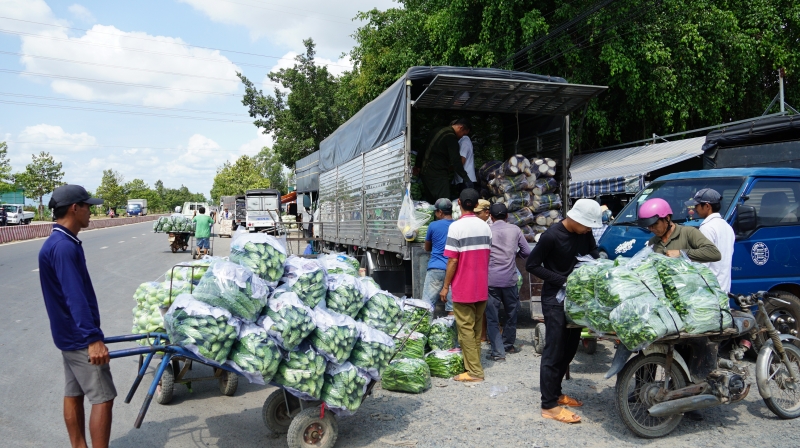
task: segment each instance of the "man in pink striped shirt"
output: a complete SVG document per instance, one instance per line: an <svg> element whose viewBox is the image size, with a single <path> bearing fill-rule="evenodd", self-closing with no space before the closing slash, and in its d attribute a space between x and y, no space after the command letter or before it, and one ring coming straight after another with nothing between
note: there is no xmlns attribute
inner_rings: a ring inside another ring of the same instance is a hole
<svg viewBox="0 0 800 448"><path fill-rule="evenodd" d="M488 272L492 235L489 225L473 213L480 197L476 190L469 188L462 191L459 201L462 212L461 218L449 226L444 255L448 260L445 279L440 295L441 300L445 301L449 290L452 285L452 298L457 330L466 372L455 377L455 381L470 382L483 382L484 374L480 359L480 350L481 324L487 302L488 292Z"/></svg>

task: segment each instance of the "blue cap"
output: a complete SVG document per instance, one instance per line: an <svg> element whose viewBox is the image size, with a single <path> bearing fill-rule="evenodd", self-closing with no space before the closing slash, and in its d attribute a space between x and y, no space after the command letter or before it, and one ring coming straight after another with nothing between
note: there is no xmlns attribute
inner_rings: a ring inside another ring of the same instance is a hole
<svg viewBox="0 0 800 448"><path fill-rule="evenodd" d="M696 192L694 196L691 200L685 202L685 206L694 206L701 203L715 204L719 204L722 200L722 196L715 190L710 188L705 188Z"/></svg>

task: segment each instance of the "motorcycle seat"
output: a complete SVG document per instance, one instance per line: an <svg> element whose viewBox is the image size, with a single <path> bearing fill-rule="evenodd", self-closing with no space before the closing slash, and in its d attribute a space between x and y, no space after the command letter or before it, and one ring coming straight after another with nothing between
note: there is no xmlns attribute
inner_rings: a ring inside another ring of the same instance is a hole
<svg viewBox="0 0 800 448"><path fill-rule="evenodd" d="M757 326L756 320L753 315L745 312L736 310L732 310L731 312L734 326L737 330L737 334L747 333Z"/></svg>

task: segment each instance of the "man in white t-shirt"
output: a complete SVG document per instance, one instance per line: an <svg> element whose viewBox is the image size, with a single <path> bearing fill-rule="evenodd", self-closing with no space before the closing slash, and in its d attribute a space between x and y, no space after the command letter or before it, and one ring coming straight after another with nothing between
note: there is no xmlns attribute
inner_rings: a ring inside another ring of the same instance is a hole
<svg viewBox="0 0 800 448"><path fill-rule="evenodd" d="M473 145L469 136L465 135L459 139L459 151L463 167L473 184L476 184L476 179L474 163ZM456 174L452 183L456 186L456 193L460 194L460 193L465 187L463 179L458 175Z"/></svg>
<svg viewBox="0 0 800 448"><path fill-rule="evenodd" d="M711 271L715 274L722 289L726 292L730 292L731 284L731 273L735 239L735 234L732 228L720 215L722 197L718 192L710 188L698 190L692 200L686 202L686 206L693 206L698 217L703 219L699 229L718 249L722 256L721 261L708 263L707 264Z"/></svg>

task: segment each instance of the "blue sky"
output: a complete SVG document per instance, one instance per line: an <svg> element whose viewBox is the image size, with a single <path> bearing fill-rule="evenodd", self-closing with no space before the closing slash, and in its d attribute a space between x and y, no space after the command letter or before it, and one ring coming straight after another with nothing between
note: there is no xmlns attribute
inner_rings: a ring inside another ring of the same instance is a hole
<svg viewBox="0 0 800 448"><path fill-rule="evenodd" d="M140 178L151 185L160 178L169 187L185 186L208 195L217 166L246 154L253 155L273 141L254 127L240 102L243 90L234 72L241 71L253 81L262 82L265 93L275 88L264 77L269 71L293 65L292 57L303 50L302 39L311 37L317 42L318 60L337 73L350 67L349 59L339 57L354 45L350 36L359 24L350 20L359 11L397 6L391 0L352 0L341 2L318 0L184 0L90 1L0 0L0 141L8 141L10 160L15 171L22 171L35 152L47 151L64 164L65 180L93 190L99 185L103 169L116 169L128 180Z"/></svg>

